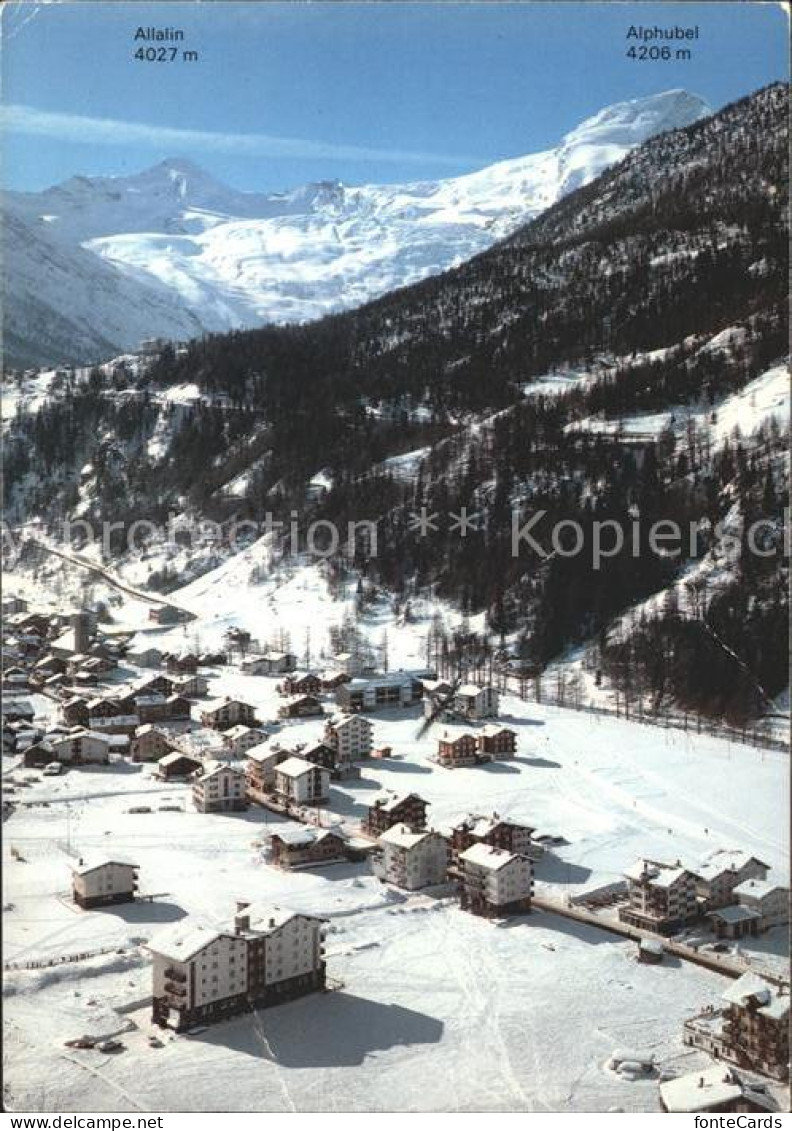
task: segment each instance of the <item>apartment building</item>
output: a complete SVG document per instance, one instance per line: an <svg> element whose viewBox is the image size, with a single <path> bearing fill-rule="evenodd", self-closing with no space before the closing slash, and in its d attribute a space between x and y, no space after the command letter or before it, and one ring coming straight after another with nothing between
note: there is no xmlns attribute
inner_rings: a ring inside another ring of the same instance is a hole
<svg viewBox="0 0 792 1131"><path fill-rule="evenodd" d="M80 860L72 867L72 894L74 902L86 909L109 904L134 901L137 890L138 865L129 862L106 858Z"/></svg>
<svg viewBox="0 0 792 1131"><path fill-rule="evenodd" d="M393 825L403 824L415 832L426 828L428 803L414 792L408 794L390 794L377 798L369 808L363 827L364 831L373 837L378 837Z"/></svg>
<svg viewBox="0 0 792 1131"><path fill-rule="evenodd" d="M336 713L325 723L324 741L338 752L338 762L347 763L366 758L371 754L373 729L371 721L362 715Z"/></svg>
<svg viewBox="0 0 792 1131"><path fill-rule="evenodd" d="M152 959L152 1021L179 1031L199 1023L207 1023L254 1008L267 1007L325 987L322 919L277 908L260 910L240 901L230 930L221 931L184 921L156 936L148 946Z"/></svg>
<svg viewBox="0 0 792 1131"><path fill-rule="evenodd" d="M192 780L192 798L196 809L203 813L216 812L242 811L248 807L245 773L238 767L215 761L208 761L197 771Z"/></svg>
<svg viewBox="0 0 792 1131"><path fill-rule="evenodd" d="M329 798L330 772L323 767L297 757L289 757L275 767L275 792L279 798L287 803L298 805L314 805L325 801Z"/></svg>
<svg viewBox="0 0 792 1131"><path fill-rule="evenodd" d="M431 831L412 831L406 824L395 824L377 838L381 853L379 861L375 866L375 872L383 881L411 891L446 881L448 852L445 840L439 833Z"/></svg>
<svg viewBox="0 0 792 1131"><path fill-rule="evenodd" d="M628 905L619 909L619 919L630 926L664 935L670 935L695 919L700 915L702 908L697 892L699 877L679 864L673 865L642 859L625 873L628 889Z"/></svg>
<svg viewBox="0 0 792 1131"><path fill-rule="evenodd" d="M461 906L475 914L499 917L524 913L530 910L533 891L533 865L530 859L484 843L476 843L458 855L461 868L460 896Z"/></svg>

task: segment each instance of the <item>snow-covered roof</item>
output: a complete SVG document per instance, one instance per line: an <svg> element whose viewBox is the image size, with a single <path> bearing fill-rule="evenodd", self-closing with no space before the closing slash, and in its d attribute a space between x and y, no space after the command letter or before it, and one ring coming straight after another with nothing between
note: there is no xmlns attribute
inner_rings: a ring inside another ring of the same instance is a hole
<svg viewBox="0 0 792 1131"><path fill-rule="evenodd" d="M236 724L224 732L223 739L232 739L240 738L248 734L261 733L257 728L248 726L244 724Z"/></svg>
<svg viewBox="0 0 792 1131"><path fill-rule="evenodd" d="M272 835L292 847L299 847L319 843L332 835L340 838L341 834L339 830L318 829L307 825L299 828L279 830Z"/></svg>
<svg viewBox="0 0 792 1131"><path fill-rule="evenodd" d="M231 773L235 775L242 776L243 772L239 767L232 766L225 762L217 761L208 761L204 763L203 771L200 775L200 781L205 781L210 778L223 773Z"/></svg>
<svg viewBox="0 0 792 1131"><path fill-rule="evenodd" d="M741 1097L743 1093L743 1086L731 1070L722 1065L719 1065L660 1083L660 1094L663 1105L669 1113L692 1113L711 1109Z"/></svg>
<svg viewBox="0 0 792 1131"><path fill-rule="evenodd" d="M475 697L488 689L471 683L460 685L455 694L467 697Z"/></svg>
<svg viewBox="0 0 792 1131"><path fill-rule="evenodd" d="M370 728L372 727L371 721L361 714L335 713L329 718L329 724L335 729L341 729L349 725L357 726L364 725Z"/></svg>
<svg viewBox="0 0 792 1131"><path fill-rule="evenodd" d="M422 799L415 793L407 793L403 794L385 794L375 799L374 804L384 812L390 812L412 798L424 803Z"/></svg>
<svg viewBox="0 0 792 1131"><path fill-rule="evenodd" d="M262 762L279 757L280 751L271 746L266 742L261 742L249 748L246 752L246 758L255 762Z"/></svg>
<svg viewBox="0 0 792 1131"><path fill-rule="evenodd" d="M185 920L161 932L157 933L148 945L150 951L163 957L179 962L187 961L206 947L229 933Z"/></svg>
<svg viewBox="0 0 792 1131"><path fill-rule="evenodd" d="M419 832L414 832L406 825L397 823L378 837L380 843L386 844L407 849L414 847L433 834L427 831Z"/></svg>
<svg viewBox="0 0 792 1131"><path fill-rule="evenodd" d="M730 870L738 871L752 862L769 871L769 865L751 854L743 850L733 850L719 849L709 855L704 861L700 868L695 869L699 875L708 879Z"/></svg>
<svg viewBox="0 0 792 1131"><path fill-rule="evenodd" d="M475 738L476 732L468 726L445 726L439 740L444 741L455 742L462 738L467 737Z"/></svg>
<svg viewBox="0 0 792 1131"><path fill-rule="evenodd" d="M721 908L709 913L710 918L717 919L722 922L732 924L753 919L757 919L761 918L761 914L753 909L738 905L734 905Z"/></svg>
<svg viewBox="0 0 792 1131"><path fill-rule="evenodd" d="M290 778L298 778L303 776L307 773L319 769L316 765L301 758L292 756L277 766L276 770L278 774L282 774Z"/></svg>
<svg viewBox="0 0 792 1131"><path fill-rule="evenodd" d="M238 913L249 917L250 921L249 932L259 934L266 934L278 929L296 917L300 917L318 922L322 921L321 917L280 907L248 905Z"/></svg>
<svg viewBox="0 0 792 1131"><path fill-rule="evenodd" d="M722 995L723 999L732 1005L747 1006L751 998L756 1000L758 1013L775 1020L781 1020L789 1014L789 991L782 992L775 986L749 971L728 986Z"/></svg>
<svg viewBox="0 0 792 1131"><path fill-rule="evenodd" d="M139 865L129 861L116 858L104 857L90 857L84 859L77 864L71 865L72 872L78 875L85 875L104 867L115 865L137 869Z"/></svg>
<svg viewBox="0 0 792 1131"><path fill-rule="evenodd" d="M482 726L480 733L488 737L491 737L499 735L505 732L516 734L516 733L513 729L501 724L495 723L489 723Z"/></svg>
<svg viewBox="0 0 792 1131"><path fill-rule="evenodd" d="M197 765L201 765L199 759L192 755L186 754L179 750L175 750L158 759L158 764L166 767L177 763L182 759L186 759L193 762Z"/></svg>
<svg viewBox="0 0 792 1131"><path fill-rule="evenodd" d="M738 899L747 897L761 900L776 891L786 891L785 886L769 880L749 879L739 884L733 889L733 893Z"/></svg>
<svg viewBox="0 0 792 1131"><path fill-rule="evenodd" d="M515 860L520 859L516 855L505 850L493 847L486 844L478 843L473 845L460 854L460 859L468 863L494 871Z"/></svg>

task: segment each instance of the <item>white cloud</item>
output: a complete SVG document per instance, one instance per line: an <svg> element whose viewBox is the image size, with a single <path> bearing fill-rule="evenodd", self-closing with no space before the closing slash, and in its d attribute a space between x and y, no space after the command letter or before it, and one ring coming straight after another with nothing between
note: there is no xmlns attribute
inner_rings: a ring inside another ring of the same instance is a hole
<svg viewBox="0 0 792 1131"><path fill-rule="evenodd" d="M265 134L227 133L179 128L42 110L17 104L0 107L0 123L5 131L97 145L149 145L181 152L185 148L201 148L216 152L275 158L295 158L444 165L456 167L482 163L479 159L468 156L453 156L406 150L360 146Z"/></svg>

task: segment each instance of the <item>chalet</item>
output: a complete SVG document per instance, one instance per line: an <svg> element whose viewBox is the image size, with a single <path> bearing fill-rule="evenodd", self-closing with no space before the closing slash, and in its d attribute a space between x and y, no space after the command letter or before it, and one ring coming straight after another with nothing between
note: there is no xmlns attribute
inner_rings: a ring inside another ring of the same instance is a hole
<svg viewBox="0 0 792 1131"><path fill-rule="evenodd" d="M204 726L219 730L225 730L237 724L243 724L251 727L256 725L255 710L252 706L240 700L226 698L208 703L201 713L201 721Z"/></svg>
<svg viewBox="0 0 792 1131"><path fill-rule="evenodd" d="M492 686L478 686L474 684L463 684L453 694L453 708L458 715L470 720L475 720L497 716L499 708L499 698L498 691Z"/></svg>
<svg viewBox="0 0 792 1131"><path fill-rule="evenodd" d="M340 762L351 762L369 757L372 749L372 736L373 728L370 720L359 714L334 714L325 725L324 741L336 750Z"/></svg>
<svg viewBox="0 0 792 1131"><path fill-rule="evenodd" d="M129 693L134 697L141 695L160 695L165 697L174 692L174 681L166 675L159 674L155 676L144 677L137 680L130 686Z"/></svg>
<svg viewBox="0 0 792 1131"><path fill-rule="evenodd" d="M173 677L172 684L174 693L187 698L200 698L206 695L208 691L208 681L206 677L200 674L197 673L193 674L178 675Z"/></svg>
<svg viewBox="0 0 792 1131"><path fill-rule="evenodd" d="M271 837L271 862L277 866L288 869L309 867L344 861L347 857L345 838L330 830L304 826L299 828L280 830Z"/></svg>
<svg viewBox="0 0 792 1131"><path fill-rule="evenodd" d="M312 805L326 801L329 795L330 774L326 769L297 757L289 757L275 768L275 793L288 804L301 805Z"/></svg>
<svg viewBox="0 0 792 1131"><path fill-rule="evenodd" d="M12 722L21 720L27 722L32 722L35 716L35 712L33 706L29 700L21 698L4 697L0 706L0 712L2 716L2 721L4 725Z"/></svg>
<svg viewBox="0 0 792 1131"><path fill-rule="evenodd" d="M409 673L401 671L365 678L354 678L338 687L336 691L336 702L343 711L348 712L369 710L374 711L386 708L411 706L420 701L423 691L420 679Z"/></svg>
<svg viewBox="0 0 792 1131"><path fill-rule="evenodd" d="M296 666L296 658L293 654L286 652L268 652L263 655L250 657L243 661L241 669L244 673L254 675L271 675L282 674L292 671Z"/></svg>
<svg viewBox="0 0 792 1131"><path fill-rule="evenodd" d="M153 647L147 647L128 652L127 657L130 662L140 667L157 668L162 664L164 654L160 649Z"/></svg>
<svg viewBox="0 0 792 1131"><path fill-rule="evenodd" d="M781 988L749 971L729 985L722 995L725 1005L723 1016L723 1044L720 1052L721 1058L731 1060L741 1066L781 1080L789 1079L789 986Z"/></svg>
<svg viewBox="0 0 792 1131"><path fill-rule="evenodd" d="M733 895L735 887L749 879L765 880L769 871L769 866L757 858L744 852L719 850L711 855L697 870L699 880L697 884L697 894L706 901L707 907L712 910L728 906L735 902Z"/></svg>
<svg viewBox="0 0 792 1131"><path fill-rule="evenodd" d="M36 661L33 666L32 671L37 674L41 674L42 678L48 678L52 675L57 674L65 674L67 670L67 662L64 660L49 653Z"/></svg>
<svg viewBox="0 0 792 1131"><path fill-rule="evenodd" d="M275 768L289 757L289 753L276 747L272 747L265 743L261 743L246 752L246 761L245 770L247 794L249 799L258 802L265 802L270 799L275 787Z"/></svg>
<svg viewBox="0 0 792 1131"><path fill-rule="evenodd" d="M81 696L73 695L63 702L61 709L65 722L70 726L74 725L87 726L89 722L89 713L88 700Z"/></svg>
<svg viewBox="0 0 792 1131"><path fill-rule="evenodd" d="M477 756L478 748L477 739L475 733L464 729L455 727L445 729L442 737L438 740L437 757L438 763L447 768L455 768L474 765L478 760Z"/></svg>
<svg viewBox="0 0 792 1131"><path fill-rule="evenodd" d="M378 837L378 844L381 850L380 860L375 870L382 881L412 891L431 885L443 883L447 880L447 847L444 838L438 833L426 830L414 832L405 824L395 824Z"/></svg>
<svg viewBox="0 0 792 1131"><path fill-rule="evenodd" d="M72 866L72 892L74 902L86 909L109 904L134 901L137 888L138 865L123 861L103 858L91 861L79 860L78 864Z"/></svg>
<svg viewBox="0 0 792 1131"><path fill-rule="evenodd" d="M282 718L294 718L320 716L324 714L324 709L319 699L314 696L306 695L292 698L278 709L278 716Z"/></svg>
<svg viewBox="0 0 792 1131"><path fill-rule="evenodd" d="M663 1111L670 1113L741 1112L760 1112L766 1114L777 1110L775 1103L764 1089L740 1078L734 1070L724 1065L716 1065L712 1067L663 1081L659 1084L660 1102Z"/></svg>
<svg viewBox="0 0 792 1131"><path fill-rule="evenodd" d="M500 818L496 812L490 817L472 815L452 828L449 838L452 869L459 870L459 855L474 844L480 843L533 859L537 854L532 843L532 835L535 830L531 827Z"/></svg>
<svg viewBox="0 0 792 1131"><path fill-rule="evenodd" d="M30 676L26 668L17 665L13 665L3 670L2 677L2 689L11 693L28 691L30 683Z"/></svg>
<svg viewBox="0 0 792 1131"><path fill-rule="evenodd" d="M239 811L248 808L244 774L240 769L221 762L207 761L192 777L192 797L195 808L201 813Z"/></svg>
<svg viewBox="0 0 792 1131"><path fill-rule="evenodd" d="M501 916L524 913L530 910L533 891L533 864L528 858L482 843L476 843L460 854L461 876L460 894L461 906L475 914L487 916Z"/></svg>
<svg viewBox="0 0 792 1131"><path fill-rule="evenodd" d="M476 733L477 749L480 758L485 759L500 760L515 757L517 746L517 733L512 729L495 724L486 724Z"/></svg>
<svg viewBox="0 0 792 1131"><path fill-rule="evenodd" d="M338 757L337 752L333 747L321 742L311 745L300 751L299 757L315 765L320 766L329 771L332 777L336 775L338 767Z"/></svg>
<svg viewBox="0 0 792 1131"><path fill-rule="evenodd" d="M171 722L185 721L189 720L191 716L191 704L189 699L179 694L173 694L168 696L166 700L167 710L167 717Z"/></svg>
<svg viewBox="0 0 792 1131"><path fill-rule="evenodd" d="M243 724L237 724L224 732L222 737L224 757L237 758L244 756L248 750L263 743L268 736L261 728L247 726Z"/></svg>
<svg viewBox="0 0 792 1131"><path fill-rule="evenodd" d="M159 605L149 609L149 620L154 623L161 625L171 625L181 623L190 618L189 614L184 610L171 605Z"/></svg>
<svg viewBox="0 0 792 1131"><path fill-rule="evenodd" d="M697 893L698 876L679 865L669 865L643 859L625 873L628 889L628 904L618 910L621 921L631 926L663 935L670 935L697 918L701 911Z"/></svg>
<svg viewBox="0 0 792 1131"><path fill-rule="evenodd" d="M111 747L109 737L80 727L72 729L65 733L50 732L39 742L28 747L24 754L25 765L44 765L51 762L73 765L90 764L108 764Z"/></svg>
<svg viewBox="0 0 792 1131"><path fill-rule="evenodd" d="M371 837L378 837L395 824L403 824L415 831L424 830L427 822L427 810L429 803L414 793L407 794L391 794L375 799L373 805L369 807L364 829Z"/></svg>
<svg viewBox="0 0 792 1131"><path fill-rule="evenodd" d="M169 674L176 675L192 675L196 673L199 665L199 660L197 655L187 652L183 652L176 654L168 654L165 659L166 670Z"/></svg>
<svg viewBox="0 0 792 1131"><path fill-rule="evenodd" d="M157 728L152 723L146 723L136 728L130 747L131 760L137 763L158 761L173 749L173 742L167 733Z"/></svg>
<svg viewBox="0 0 792 1131"><path fill-rule="evenodd" d="M789 923L790 888L765 879L748 879L736 886L733 891L739 906L756 914L757 932L762 932L774 926Z"/></svg>
<svg viewBox="0 0 792 1131"><path fill-rule="evenodd" d="M135 711L139 718L141 723L148 723L166 720L170 718L169 706L165 695L155 693L136 696L134 701Z"/></svg>
<svg viewBox="0 0 792 1131"><path fill-rule="evenodd" d="M293 672L284 679L280 689L282 694L288 696L302 695L317 696L322 692L322 682L320 677L312 672Z"/></svg>
<svg viewBox="0 0 792 1131"><path fill-rule="evenodd" d="M344 672L333 669L322 672L321 676L322 690L326 692L335 691L340 685L349 681L351 677Z"/></svg>
<svg viewBox="0 0 792 1131"><path fill-rule="evenodd" d="M258 910L245 903L238 903L232 929L221 931L183 921L155 936L148 947L152 957L152 1021L179 1031L248 1010L282 1002L325 987L322 919L277 908Z"/></svg>
<svg viewBox="0 0 792 1131"><path fill-rule="evenodd" d="M117 714L108 716L91 714L89 716L89 725L92 730L110 735L117 734L126 735L131 738L141 721L138 714Z"/></svg>
<svg viewBox="0 0 792 1131"><path fill-rule="evenodd" d="M178 750L175 750L158 759L158 765L157 776L164 780L175 780L186 779L201 769L202 764L199 759L186 754Z"/></svg>

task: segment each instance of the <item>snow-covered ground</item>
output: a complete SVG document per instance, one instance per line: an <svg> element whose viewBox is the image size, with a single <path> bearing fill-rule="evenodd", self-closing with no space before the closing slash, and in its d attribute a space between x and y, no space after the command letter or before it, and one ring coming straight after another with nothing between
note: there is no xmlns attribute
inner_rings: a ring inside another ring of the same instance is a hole
<svg viewBox="0 0 792 1131"><path fill-rule="evenodd" d="M18 790L17 800L40 804L17 809L4 825L4 959L21 962L107 947L124 949L71 966L6 972L6 1076L14 1108L28 1110L211 1110L238 1109L375 1110L656 1110L657 1082L627 1083L603 1067L613 1047L626 1045L653 1052L663 1066L683 1073L706 1063L681 1045L682 1020L719 997L725 978L674 960L656 969L636 963L633 943L542 911L501 925L474 920L447 899L389 891L360 863L286 875L264 862L262 848L280 819L258 808L230 816L193 813L186 786L154 783L149 768L117 765L68 773ZM520 735L516 761L449 772L430 761L440 724L421 736L417 709L375 716L375 742L388 741L398 758L365 764L361 781L333 787L324 822L342 822L350 832L381 789L414 790L431 802L430 823L441 827L473 810L518 818L568 841L537 864L537 893L568 894L614 880L638 855L696 863L718 847L756 852L782 879L787 855L787 760L780 754L504 699L502 716ZM238 897L327 915L329 974L344 985L336 991L212 1027L199 1036L169 1039L162 1050L147 1046L149 971L139 942L187 914L217 924L226 922ZM158 895L154 902L86 914L68 903L67 836L73 852L109 851L140 864L140 892ZM128 1051L115 1057L64 1049L63 1041L108 1026L108 1009L128 1006L137 1029L123 1036ZM244 693L267 720L278 703L274 678L241 676L229 670L213 679L211 691ZM284 744L319 737L321 721L286 724L274 739ZM779 929L759 941L765 950L783 952L785 939ZM152 813L129 813L144 804ZM160 810L176 803L184 812Z"/></svg>

